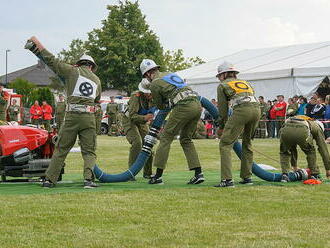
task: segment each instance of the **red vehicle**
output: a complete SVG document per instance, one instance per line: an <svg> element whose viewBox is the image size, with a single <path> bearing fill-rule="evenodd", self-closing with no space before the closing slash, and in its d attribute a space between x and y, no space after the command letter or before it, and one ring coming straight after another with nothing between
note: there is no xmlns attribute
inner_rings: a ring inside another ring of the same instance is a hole
<svg viewBox="0 0 330 248"><path fill-rule="evenodd" d="M57 136L55 132L48 133L46 130L27 126L19 126L21 125L13 126L7 125L5 126L0 126L0 173L2 181L6 181L6 176L17 177L25 177L29 178L38 177L44 178L45 172L49 165L51 156L52 156ZM63 169L61 175L65 172Z"/></svg>

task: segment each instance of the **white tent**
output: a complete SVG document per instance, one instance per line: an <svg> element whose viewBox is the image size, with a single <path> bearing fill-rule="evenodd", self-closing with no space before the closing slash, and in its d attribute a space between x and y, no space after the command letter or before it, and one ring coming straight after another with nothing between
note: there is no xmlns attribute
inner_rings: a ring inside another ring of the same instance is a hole
<svg viewBox="0 0 330 248"><path fill-rule="evenodd" d="M239 78L247 80L253 84L257 96L262 95L267 99L273 99L277 95L282 94L287 98L297 94L300 95L309 96L316 91L320 84L326 77L330 75L330 42L317 43L268 48L244 50L185 70L179 71L178 74L185 79L190 86L201 95L210 98L216 98L216 89L219 82L215 76L218 64L225 60L234 64L240 71Z"/></svg>

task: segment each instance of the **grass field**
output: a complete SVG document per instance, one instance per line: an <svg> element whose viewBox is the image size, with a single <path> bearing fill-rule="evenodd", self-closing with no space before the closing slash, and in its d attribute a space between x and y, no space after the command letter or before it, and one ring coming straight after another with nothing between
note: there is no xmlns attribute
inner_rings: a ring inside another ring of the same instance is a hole
<svg viewBox="0 0 330 248"><path fill-rule="evenodd" d="M37 184L0 184L0 247L330 247L329 235L330 231L330 202L329 197L330 183L327 179L321 186L307 186L299 182L286 184L265 182L254 176L255 186L239 186L228 189L220 189L211 187L219 182L219 163L218 140L196 140L196 144L207 180L204 184L191 186L185 185L192 174L187 169L183 153L177 140L173 143L167 170L164 176L165 185L148 185L146 180L139 174L136 182L105 184L94 190L83 190L82 185L82 161L80 153L69 153L64 179L67 183L59 184L55 189L43 189ZM124 137L112 138L102 135L98 140L98 163L102 169L110 173L117 173L127 169L128 145ZM254 140L254 148L268 157L255 152L255 161L279 168L278 164L272 159L278 160L279 145L276 139L258 140ZM239 180L239 161L233 153L235 181ZM306 167L305 157L300 153L299 166ZM319 157L319 166L324 170Z"/></svg>

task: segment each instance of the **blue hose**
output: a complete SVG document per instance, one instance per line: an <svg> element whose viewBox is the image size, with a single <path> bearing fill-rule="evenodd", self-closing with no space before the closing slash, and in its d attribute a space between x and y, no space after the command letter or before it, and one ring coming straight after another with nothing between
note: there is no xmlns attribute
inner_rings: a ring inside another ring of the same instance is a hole
<svg viewBox="0 0 330 248"><path fill-rule="evenodd" d="M150 156L150 153L153 146L152 144L144 144L144 146L138 157L131 167L126 171L122 173L118 174L108 174L104 172L96 165L93 167L93 171L97 179L101 182L123 182L128 181L138 174L143 167ZM254 162L253 161L252 171L255 175L264 180L268 181L277 182L281 180L281 173L274 173L267 171L263 169ZM149 135L151 133L157 134L161 127L166 117L170 110L168 109L159 111L150 129ZM216 107L207 99L203 97L199 97L201 104L212 116L215 120L219 118L219 113ZM297 172L290 172L289 175L290 180L293 181L301 180L306 177L306 173L302 170ZM241 159L242 153L242 147L240 142L236 141L233 146L233 148L238 157Z"/></svg>
<svg viewBox="0 0 330 248"><path fill-rule="evenodd" d="M122 173L118 174L108 174L104 172L96 165L93 167L93 171L96 178L101 182L125 182L131 180L129 179L134 179L134 178L144 166L146 162L150 156L151 152L149 151L151 150L153 145L148 146L150 147L146 147L146 149L142 149L136 160L130 168L126 171ZM153 130L157 130L159 131L166 117L170 110L168 109L166 110L160 110L156 116L154 120L150 129L151 131Z"/></svg>
<svg viewBox="0 0 330 248"><path fill-rule="evenodd" d="M278 182L282 180L281 179L282 174L280 173L274 173L267 171L263 169L254 162L253 161L252 169L252 173L258 177L266 181ZM219 113L216 107L209 101L205 98L200 96L200 100L202 105L212 116L216 121L219 117ZM302 170L303 171L294 172L290 172L288 175L291 181L297 181L307 177L306 171ZM242 146L240 142L236 141L233 146L233 148L237 156L241 159L242 155Z"/></svg>

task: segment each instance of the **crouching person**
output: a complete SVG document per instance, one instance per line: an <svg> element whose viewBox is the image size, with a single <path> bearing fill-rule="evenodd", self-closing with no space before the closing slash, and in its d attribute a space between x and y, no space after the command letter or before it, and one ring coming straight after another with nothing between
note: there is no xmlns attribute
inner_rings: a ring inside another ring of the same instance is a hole
<svg viewBox="0 0 330 248"><path fill-rule="evenodd" d="M311 125L317 124L305 119L305 117L292 117L286 120L280 132L280 160L282 171L282 175L281 182L289 182L290 180L288 176L290 169L290 158L292 158L292 152L295 158L297 144L301 149L305 153L308 167L311 171L311 175L315 178L319 178L319 168L316 163L316 151L313 142L313 137L311 131Z"/></svg>
<svg viewBox="0 0 330 248"><path fill-rule="evenodd" d="M79 137L82 155L84 162L84 188L90 188L98 187L94 181L94 175L92 169L95 164L96 158L95 150L96 146L95 108L95 104L99 101L101 93L101 84L99 79L94 73L96 69L96 65L92 57L84 55L77 61L75 66L67 64L55 58L55 56L45 49L36 37L32 37L27 43L26 48L33 52L39 58L47 64L64 82L67 98L67 104L65 118L63 125L60 130L57 144L49 166L46 172L46 179L42 186L48 188L54 187L58 179L68 153L75 143L77 136Z"/></svg>
<svg viewBox="0 0 330 248"><path fill-rule="evenodd" d="M144 59L139 67L144 78L147 78L150 83L150 88L154 105L161 110L171 107L171 112L160 139L160 143L156 151L153 165L157 168L155 175L150 179L149 184L163 184L162 175L167 163L171 144L175 136L180 135L180 142L187 160L189 169L194 171L195 175L190 180L187 184L198 184L205 181L196 149L192 141L192 137L196 129L198 120L200 119L202 109L197 94L191 90L183 80L177 75L173 73L164 73L159 71L159 66L153 61L148 59Z"/></svg>
<svg viewBox="0 0 330 248"><path fill-rule="evenodd" d="M330 175L330 157L326 142L325 143L324 128L324 124L319 121L306 116L296 116L291 119L292 120L304 120L308 123L308 127L313 140L314 140L318 148L318 151L321 156L326 172L326 175L329 179ZM294 145L290 151L291 155L291 165L295 171L298 169L297 162L297 156L298 154L296 145L295 147ZM319 172L318 168L314 170L314 174L312 170L312 176L315 178L320 178ZM313 166L310 168L309 166L310 170ZM316 165L316 160L315 163ZM287 180L282 180L285 181Z"/></svg>
<svg viewBox="0 0 330 248"><path fill-rule="evenodd" d="M123 125L126 138L131 145L129 155L128 167L131 167L136 160L138 156L141 151L144 138L149 132L149 125L148 125L154 116L152 112L151 99L151 92L146 86L151 83L146 79L143 79L138 86L139 90L133 93L132 94L128 103L128 108L124 111L123 120ZM153 161L152 154L144 166L143 175L144 178L150 179L152 172L152 159Z"/></svg>

